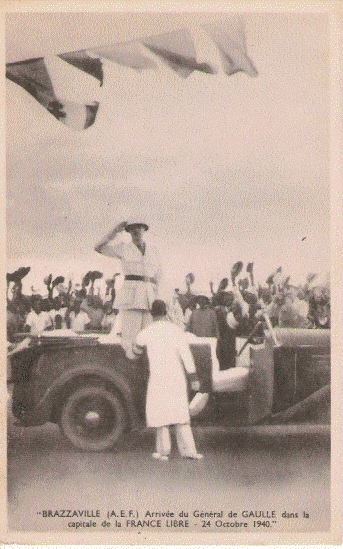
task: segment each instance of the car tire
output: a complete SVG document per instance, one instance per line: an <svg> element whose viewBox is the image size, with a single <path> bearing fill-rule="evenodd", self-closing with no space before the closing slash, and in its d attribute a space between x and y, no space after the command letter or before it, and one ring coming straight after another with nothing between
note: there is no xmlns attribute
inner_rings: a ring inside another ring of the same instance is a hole
<svg viewBox="0 0 343 549"><path fill-rule="evenodd" d="M120 397L114 392L104 386L94 385L79 388L70 393L63 404L61 412L59 425L64 436L77 448L86 451L101 451L106 450L115 445L123 433L127 428L128 424L126 412Z"/></svg>

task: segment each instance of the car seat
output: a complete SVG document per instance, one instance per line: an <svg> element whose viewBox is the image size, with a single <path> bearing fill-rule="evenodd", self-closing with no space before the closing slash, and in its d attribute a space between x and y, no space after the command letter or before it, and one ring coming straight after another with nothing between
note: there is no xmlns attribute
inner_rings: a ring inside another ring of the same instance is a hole
<svg viewBox="0 0 343 549"><path fill-rule="evenodd" d="M249 367L239 365L234 368L223 370L219 370L219 362L216 355L217 338L196 338L196 336L191 339L192 344L199 344L204 345L205 343L209 345L211 350L212 374L212 392L240 392L245 390L247 386L249 374Z"/></svg>

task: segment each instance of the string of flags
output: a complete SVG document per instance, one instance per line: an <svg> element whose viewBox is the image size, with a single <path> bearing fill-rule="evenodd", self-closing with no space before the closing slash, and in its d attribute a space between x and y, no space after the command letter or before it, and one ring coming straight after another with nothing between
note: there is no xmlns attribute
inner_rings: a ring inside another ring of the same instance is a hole
<svg viewBox="0 0 343 549"><path fill-rule="evenodd" d="M154 59L154 55L182 78L186 78L196 70L205 74L213 74L217 71L210 59L205 62L198 62L194 40L189 29L183 28L169 32L126 42L58 54L57 57L75 68L75 79L79 70L84 71L98 81L98 85L102 87L104 79L103 58L138 71L159 69ZM20 86L30 94L50 113L58 120L70 127L80 130L89 128L95 121L99 106L99 101L80 103L63 99L56 94L44 57L43 57L6 64L6 77L13 82ZM257 71L247 52L244 30L240 21L235 19L229 23L225 21L200 25L201 30L205 31L215 45L219 52L224 73L229 76L241 71L252 77L257 76Z"/></svg>

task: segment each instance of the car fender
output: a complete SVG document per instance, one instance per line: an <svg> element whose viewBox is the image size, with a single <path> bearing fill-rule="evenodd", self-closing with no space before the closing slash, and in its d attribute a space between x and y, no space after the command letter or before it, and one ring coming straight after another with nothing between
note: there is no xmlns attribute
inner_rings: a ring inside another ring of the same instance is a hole
<svg viewBox="0 0 343 549"><path fill-rule="evenodd" d="M289 422L309 421L314 418L320 423L326 424L324 423L330 424L331 385L326 385L321 388L293 406L276 414L272 415L269 422L272 424L283 424Z"/></svg>
<svg viewBox="0 0 343 549"><path fill-rule="evenodd" d="M84 364L65 371L48 387L43 396L36 405L32 415L29 413L27 418L25 418L25 423L36 424L34 425L42 424L49 421L55 421L59 410L62 405L64 396L73 385L79 381L89 378L97 378L112 386L122 397L125 408L128 414L130 425L133 426L137 424L139 420L138 413L134 403L132 391L127 379L121 374L116 371L98 365L92 364Z"/></svg>

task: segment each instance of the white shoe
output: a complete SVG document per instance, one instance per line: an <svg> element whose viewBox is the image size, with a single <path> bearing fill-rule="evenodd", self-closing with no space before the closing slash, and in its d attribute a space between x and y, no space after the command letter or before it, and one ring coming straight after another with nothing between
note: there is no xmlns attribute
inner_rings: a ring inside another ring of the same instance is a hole
<svg viewBox="0 0 343 549"><path fill-rule="evenodd" d="M163 455L159 453L156 452L152 454L152 457L155 459L162 461L168 461L169 457L168 455Z"/></svg>
<svg viewBox="0 0 343 549"><path fill-rule="evenodd" d="M199 460L203 459L203 455L199 453L195 453L197 454L185 455L181 456L184 458L185 458L197 460Z"/></svg>

